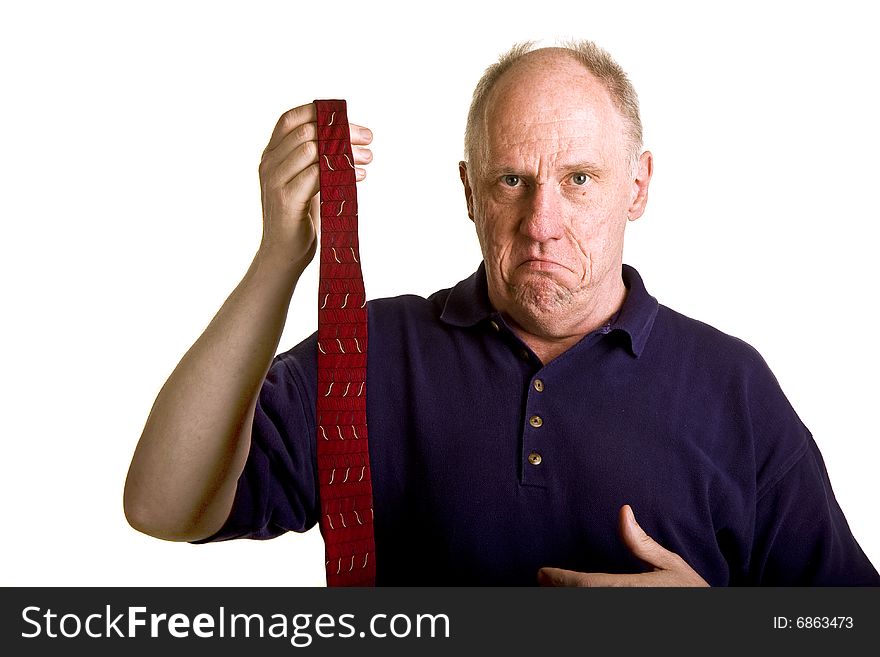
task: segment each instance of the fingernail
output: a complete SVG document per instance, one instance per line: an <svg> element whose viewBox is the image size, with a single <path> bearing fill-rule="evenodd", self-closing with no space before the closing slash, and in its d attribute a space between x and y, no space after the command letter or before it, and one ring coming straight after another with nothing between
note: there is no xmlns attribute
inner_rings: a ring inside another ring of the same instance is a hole
<svg viewBox="0 0 880 657"><path fill-rule="evenodd" d="M373 136L372 132L368 129L366 128L362 128L360 129L361 135L362 137L368 140L371 140Z"/></svg>

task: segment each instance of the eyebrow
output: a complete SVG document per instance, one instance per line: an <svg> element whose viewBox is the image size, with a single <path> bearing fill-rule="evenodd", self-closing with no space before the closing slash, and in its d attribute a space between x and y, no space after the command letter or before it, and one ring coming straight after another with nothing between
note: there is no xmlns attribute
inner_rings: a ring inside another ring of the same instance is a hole
<svg viewBox="0 0 880 657"><path fill-rule="evenodd" d="M584 161L563 162L558 168L569 173L578 172L582 172L587 173L594 177L601 177L605 172L605 167L593 162L582 160Z"/></svg>
<svg viewBox="0 0 880 657"><path fill-rule="evenodd" d="M577 160L579 161L565 162L557 166L557 170L569 173L581 172L586 173L595 178L601 178L605 172L605 168L593 162L584 160ZM485 169L484 174L486 178L493 178L505 174L524 176L531 175L520 168L514 166L496 165Z"/></svg>

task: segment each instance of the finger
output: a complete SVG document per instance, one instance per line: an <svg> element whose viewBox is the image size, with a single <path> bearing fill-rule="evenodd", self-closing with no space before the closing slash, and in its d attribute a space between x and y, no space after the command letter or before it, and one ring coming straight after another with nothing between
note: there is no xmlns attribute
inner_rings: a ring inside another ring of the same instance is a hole
<svg viewBox="0 0 880 657"><path fill-rule="evenodd" d="M549 567L541 567L538 572L538 582L540 586L553 587L571 587L582 586L581 582L582 577L586 574L564 569Z"/></svg>
<svg viewBox="0 0 880 657"><path fill-rule="evenodd" d="M655 571L647 573L616 574L612 573L584 573L578 586L585 587L600 587L604 588L627 587L657 587L676 586L674 577L667 571Z"/></svg>
<svg viewBox="0 0 880 657"><path fill-rule="evenodd" d="M308 141L301 144L284 158L276 161L276 156L267 156L265 176L269 184L273 186L281 186L287 184L309 166L317 163L318 157L318 147L316 142Z"/></svg>
<svg viewBox="0 0 880 657"><path fill-rule="evenodd" d="M545 567L538 571L538 582L540 586L567 587L636 587L665 586L668 579L660 572L625 574L599 573L586 573L557 568Z"/></svg>
<svg viewBox="0 0 880 657"><path fill-rule="evenodd" d="M316 162L303 170L282 187L289 203L302 204L304 210L309 210L312 199L319 192L319 166ZM312 219L317 220L319 215L315 215Z"/></svg>
<svg viewBox="0 0 880 657"><path fill-rule="evenodd" d="M319 192L320 184L320 179L319 164L315 162L304 169L283 185L282 188L288 200L292 202L305 205L309 204L313 197ZM366 171L360 168L356 168L355 173L355 178L358 183L366 177Z"/></svg>
<svg viewBox="0 0 880 657"><path fill-rule="evenodd" d="M665 548L647 535L635 519L633 509L628 505L624 505L620 510L621 532L624 537L624 541L633 554L655 568L655 572L640 574L643 580L652 583L632 584L639 586L710 586L680 555Z"/></svg>
<svg viewBox="0 0 880 657"><path fill-rule="evenodd" d="M361 146L366 145L372 142L373 136L372 131L365 127L350 123L349 126L351 144Z"/></svg>
<svg viewBox="0 0 880 657"><path fill-rule="evenodd" d="M310 103L289 110L281 115L274 129L268 144L265 150L272 150L294 129L307 123L314 123L317 119L316 109L314 103Z"/></svg>
<svg viewBox="0 0 880 657"><path fill-rule="evenodd" d="M288 186L292 189L299 186L290 184L308 168L317 166L317 146L314 141L303 144L286 159L276 166L274 171L266 168L264 172L268 188L274 188ZM355 167L355 181L360 182L366 178L366 170L360 167Z"/></svg>
<svg viewBox="0 0 880 657"><path fill-rule="evenodd" d="M288 157L290 153L295 151L304 145L311 142L317 146L317 125L313 121L293 128L285 137L272 148L267 147L263 158L279 161ZM370 149L360 146L352 145L352 153L355 164L365 165L372 161L372 153ZM317 147L314 154L317 159Z"/></svg>
<svg viewBox="0 0 880 657"><path fill-rule="evenodd" d="M284 135L280 136L277 141L273 139L266 148L266 152L275 151L282 157L306 141L316 141L318 136L316 120L313 116L312 121L307 121L290 127ZM356 154L359 148L367 145L372 142L372 132L367 128L353 124L349 124L350 142L353 146L352 150ZM370 149L362 149L368 153Z"/></svg>
<svg viewBox="0 0 880 657"><path fill-rule="evenodd" d="M352 146L352 152L355 164L359 164L364 165L369 163L373 160L373 155L370 149L358 146Z"/></svg>
<svg viewBox="0 0 880 657"><path fill-rule="evenodd" d="M314 122L307 122L292 128L276 143L272 147L268 146L265 151L265 156L278 159L279 160L285 158L292 152L304 144L310 142L317 145L317 124Z"/></svg>
<svg viewBox="0 0 880 657"><path fill-rule="evenodd" d="M588 587L709 587L708 583L682 560L678 568L666 570L658 570L650 572L629 574L595 573L583 573L577 586Z"/></svg>
<svg viewBox="0 0 880 657"><path fill-rule="evenodd" d="M641 527L635 519L632 509L629 505L623 505L619 513L619 528L622 540L629 550L638 558L655 568L662 569L674 568L678 561L677 556L652 539Z"/></svg>
<svg viewBox="0 0 880 657"><path fill-rule="evenodd" d="M538 580L539 586L552 587L618 588L629 587L658 587L709 586L697 575L691 575L668 570L655 571L646 573L629 573L625 574L603 573L585 573L555 568L545 568L539 569Z"/></svg>

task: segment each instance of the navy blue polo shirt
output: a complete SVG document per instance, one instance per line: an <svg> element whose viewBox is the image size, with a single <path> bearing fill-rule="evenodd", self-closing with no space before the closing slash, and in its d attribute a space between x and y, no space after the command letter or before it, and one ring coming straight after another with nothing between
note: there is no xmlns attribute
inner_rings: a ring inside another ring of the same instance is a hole
<svg viewBox="0 0 880 657"><path fill-rule="evenodd" d="M553 566L586 572L637 573L648 569L627 551L618 534L618 509L630 503L641 526L660 544L682 556L710 585L880 585L880 577L855 540L836 501L819 450L760 355L746 343L661 305L647 292L636 269L623 265L627 297L615 318L545 366L513 332L489 302L483 265L473 276L428 298L408 296L370 301L367 402L379 585L533 585L540 566ZM227 523L211 540L270 537L315 526L318 514L315 450L316 335L275 358L263 386L254 419L252 446Z"/></svg>

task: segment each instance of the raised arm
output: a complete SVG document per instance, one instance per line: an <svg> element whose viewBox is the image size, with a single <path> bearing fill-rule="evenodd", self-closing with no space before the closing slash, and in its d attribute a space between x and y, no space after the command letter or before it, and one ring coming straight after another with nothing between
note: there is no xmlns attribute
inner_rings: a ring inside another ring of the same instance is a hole
<svg viewBox="0 0 880 657"><path fill-rule="evenodd" d="M276 351L296 283L316 251L319 214L316 196L319 186L314 104L293 108L281 116L262 157L259 169L262 194L263 228L261 244L246 274L194 345L185 354L157 396L131 462L124 490L124 510L129 523L137 530L165 540L190 541L208 537L222 526L232 507L236 486L249 450L253 416L260 387ZM358 180L362 180L372 153L365 147L373 138L369 130L352 124L350 128Z"/></svg>

